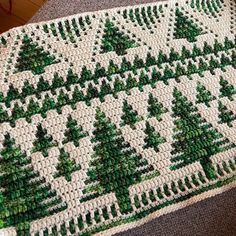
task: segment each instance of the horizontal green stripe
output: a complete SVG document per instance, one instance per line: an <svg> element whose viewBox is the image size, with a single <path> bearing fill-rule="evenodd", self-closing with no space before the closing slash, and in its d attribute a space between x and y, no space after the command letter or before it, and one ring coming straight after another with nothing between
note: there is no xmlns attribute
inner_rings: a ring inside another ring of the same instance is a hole
<svg viewBox="0 0 236 236"><path fill-rule="evenodd" d="M14 107L12 116L4 115L0 118L0 123L9 122L14 125L16 120L22 118L26 118L30 123L30 117L36 114L40 114L44 117L46 117L46 113L50 110L57 109L58 113L61 113L61 108L67 105L71 105L73 109L78 102L83 101L88 105L90 105L90 100L96 98L100 98L101 101L103 101L105 96L111 94L116 94L121 91L128 91L134 87L138 87L142 91L144 86L150 84L155 87L157 83L161 81L168 84L168 79L178 79L177 72L173 73L174 74L167 72L163 75L158 78L154 78L150 79L147 74L143 74L140 78L135 84L129 85L129 89L126 87L121 90L116 92L116 91L109 89L105 91L98 92L96 88L95 88L94 94L87 90L87 94L82 96L77 99L69 99L67 93L62 101L53 101L48 108L39 107L36 113L30 112L27 109L26 113L21 106L18 112L19 113L14 112ZM236 65L236 53L234 53L232 59L228 63L224 65L220 63L214 63L215 59L211 59L208 63L204 62L204 67L202 68L194 66L194 68L190 71L185 71L181 76L185 75L189 76L196 73L202 75L202 73L210 70L214 74L214 70L219 68L222 69L230 64L235 67ZM1 116L1 111L0 114Z"/></svg>

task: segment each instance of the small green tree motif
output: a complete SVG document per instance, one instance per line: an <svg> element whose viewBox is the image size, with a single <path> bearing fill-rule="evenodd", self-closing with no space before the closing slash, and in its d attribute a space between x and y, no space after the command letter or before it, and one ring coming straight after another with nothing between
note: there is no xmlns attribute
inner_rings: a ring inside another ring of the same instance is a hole
<svg viewBox="0 0 236 236"><path fill-rule="evenodd" d="M97 63L95 69L94 73L94 77L97 79L103 77L107 76L106 75L106 71L104 67L102 67L100 63Z"/></svg>
<svg viewBox="0 0 236 236"><path fill-rule="evenodd" d="M214 53L213 47L210 45L205 41L204 43L203 50L204 55L205 54L209 54Z"/></svg>
<svg viewBox="0 0 236 236"><path fill-rule="evenodd" d="M130 89L138 86L138 82L135 77L134 77L130 74L129 74L127 79L126 82L126 86L127 92L128 94Z"/></svg>
<svg viewBox="0 0 236 236"><path fill-rule="evenodd" d="M1 123L8 119L9 118L8 115L7 111L0 105L0 121Z"/></svg>
<svg viewBox="0 0 236 236"><path fill-rule="evenodd" d="M53 93L55 93L55 89L59 88L63 86L64 86L65 82L63 79L63 77L59 76L59 75L57 72L55 73L54 74L51 87L52 87L53 91Z"/></svg>
<svg viewBox="0 0 236 236"><path fill-rule="evenodd" d="M121 67L120 65L120 71L123 73L128 71L132 69L132 66L130 62L128 61L127 60L124 56L122 59Z"/></svg>
<svg viewBox="0 0 236 236"><path fill-rule="evenodd" d="M90 167L87 173L88 178L86 182L86 186L84 190L85 197L81 201L85 201L96 197L102 195L113 192L115 195L122 214L125 214L132 211L132 207L129 192L129 187L146 179L152 178L159 174L154 169L152 165L148 164L147 160L138 155L135 150L130 147L129 143L126 143L121 133L117 128L116 125L111 122L100 109L97 109L96 114L95 129L93 133L94 137L91 141L95 144L94 149L94 154L90 163Z"/></svg>
<svg viewBox="0 0 236 236"><path fill-rule="evenodd" d="M161 137L159 133L154 130L156 129L147 122L146 123L146 127L145 132L146 136L144 140L145 143L144 148L152 148L157 152L159 152L159 145L165 142L166 141L165 138Z"/></svg>
<svg viewBox="0 0 236 236"><path fill-rule="evenodd" d="M114 25L115 24L108 19L107 19L105 24L104 35L102 39L102 43L101 50L102 48L102 53L105 53L109 52L114 51L118 54L116 55L123 55L125 54L127 49L137 47L138 45L135 41L129 38L129 36L120 31L119 28Z"/></svg>
<svg viewBox="0 0 236 236"><path fill-rule="evenodd" d="M155 98L150 92L148 102L148 108L147 108L149 115L149 117L154 117L159 121L160 121L163 119L161 118L162 114L163 114L167 112L167 109L164 108L162 104L158 102L157 98Z"/></svg>
<svg viewBox="0 0 236 236"><path fill-rule="evenodd" d="M27 122L31 122L31 117L35 114L36 114L40 113L41 109L39 103L32 98L31 98L28 105L26 115L25 113L25 117L27 121Z"/></svg>
<svg viewBox="0 0 236 236"><path fill-rule="evenodd" d="M175 72L176 78L176 80L180 80L177 78L179 77L186 74L185 68L182 66L181 65L178 61Z"/></svg>
<svg viewBox="0 0 236 236"><path fill-rule="evenodd" d="M89 83L88 86L86 96L86 100L89 102L91 99L99 96L99 93L96 87L91 83Z"/></svg>
<svg viewBox="0 0 236 236"><path fill-rule="evenodd" d="M46 94L42 102L41 115L44 117L46 117L46 115L48 111L48 110L55 109L56 107L56 103L53 97L50 97L49 94Z"/></svg>
<svg viewBox="0 0 236 236"><path fill-rule="evenodd" d="M147 74L146 75L142 69L140 76L139 77L139 88L142 92L142 87L145 85L150 83L150 80Z"/></svg>
<svg viewBox="0 0 236 236"><path fill-rule="evenodd" d="M39 44L33 42L32 39L25 35L23 39L22 45L20 49L18 60L16 66L17 72L27 71L29 70L33 72L35 74L40 74L44 73L44 68L49 65L53 64L58 63L55 58L54 56L50 56L48 52L44 51L44 49L38 45Z"/></svg>
<svg viewBox="0 0 236 236"><path fill-rule="evenodd" d="M68 153L63 149L61 149L60 152L59 158L59 162L56 167L57 171L54 176L54 178L61 177L63 176L68 182L71 181L71 177L72 173L81 169L81 166L79 164L77 165L74 160L71 160Z"/></svg>
<svg viewBox="0 0 236 236"><path fill-rule="evenodd" d="M199 49L195 43L193 46L192 55L193 57L197 57L202 55L202 52L200 48Z"/></svg>
<svg viewBox="0 0 236 236"><path fill-rule="evenodd" d="M165 66L165 68L163 72L163 77L162 75L161 79L167 86L168 84L168 80L171 78L175 78L175 74L173 70L168 66Z"/></svg>
<svg viewBox="0 0 236 236"><path fill-rule="evenodd" d="M138 115L137 111L133 110L132 106L129 104L128 104L127 100L124 100L123 105L123 115L121 117L122 120L121 124L122 126L126 125L130 125L131 128L135 128L135 124L141 120L141 119Z"/></svg>
<svg viewBox="0 0 236 236"><path fill-rule="evenodd" d="M196 99L197 97L196 103L203 103L208 107L210 107L209 101L210 102L216 98L213 96L212 95L206 88L206 87L199 82L197 84L197 92Z"/></svg>
<svg viewBox="0 0 236 236"><path fill-rule="evenodd" d="M196 41L196 37L204 33L201 27L200 27L196 24L190 19L186 16L177 8L176 11L176 20L174 32L174 36L176 39L180 39L184 38L188 40L189 42L193 42Z"/></svg>
<svg viewBox="0 0 236 236"><path fill-rule="evenodd" d="M6 134L3 144L3 147L0 153L0 190L1 188L0 197L0 228L4 228L12 226L16 228L17 236L30 235L30 222L54 214L63 210L67 207L57 195L56 191L52 190L50 184L46 183L45 179L40 176L32 167L30 158L27 157L25 152L22 152L19 146L16 146L14 139L11 138L9 134Z"/></svg>
<svg viewBox="0 0 236 236"><path fill-rule="evenodd" d="M171 48L169 56L169 60L170 62L177 61L181 59L179 53L174 50L174 48Z"/></svg>
<svg viewBox="0 0 236 236"><path fill-rule="evenodd" d="M61 89L57 98L57 102L56 104L58 113L61 114L61 108L65 105L69 103L70 99L68 94L62 89Z"/></svg>
<svg viewBox="0 0 236 236"><path fill-rule="evenodd" d="M104 101L104 97L112 91L110 84L105 81L106 80L103 80L100 88L99 99L100 97L101 101Z"/></svg>
<svg viewBox="0 0 236 236"><path fill-rule="evenodd" d="M28 80L25 80L24 83L24 87L23 85L21 96L25 98L26 97L35 93L36 90L32 84L30 84Z"/></svg>
<svg viewBox="0 0 236 236"><path fill-rule="evenodd" d="M56 146L56 142L54 142L52 136L47 134L47 130L42 127L42 124L38 124L37 129L36 135L36 139L33 143L34 146L32 152L42 152L43 156L46 157L48 156L48 149L54 146Z"/></svg>
<svg viewBox="0 0 236 236"><path fill-rule="evenodd" d="M16 102L12 110L12 116L13 120L16 120L20 118L24 117L25 113L25 112L22 106L19 106L18 102L17 104Z"/></svg>
<svg viewBox="0 0 236 236"><path fill-rule="evenodd" d="M232 84L230 84L226 79L225 81L221 75L220 79L220 83L221 87L220 90L221 94L220 97L228 97L228 99L232 101L233 99L233 97L232 96L236 94L236 90Z"/></svg>
<svg viewBox="0 0 236 236"><path fill-rule="evenodd" d="M9 87L6 98L5 99L5 103L7 107L10 107L10 105L12 101L20 98L20 95L18 89L16 88L11 84Z"/></svg>
<svg viewBox="0 0 236 236"><path fill-rule="evenodd" d="M87 136L87 134L83 132L83 130L81 126L78 126L77 121L74 119L73 119L71 115L69 115L66 127L68 127L67 128L64 135L65 135L65 139L63 141L64 144L68 142L73 142L73 144L77 147L79 146L79 142L81 138L83 138Z"/></svg>
<svg viewBox="0 0 236 236"><path fill-rule="evenodd" d="M42 77L40 77L38 82L37 85L37 92L40 93L44 91L46 91L50 89L50 85L48 81Z"/></svg>
<svg viewBox="0 0 236 236"><path fill-rule="evenodd" d="M118 73L119 73L119 67L116 63L115 64L113 60L109 60L109 65L108 66L107 73L108 75L112 75Z"/></svg>
<svg viewBox="0 0 236 236"><path fill-rule="evenodd" d="M139 58L138 54L137 56L136 54L133 62L133 67L132 65L134 73L138 70L137 69L145 67L145 64L142 58Z"/></svg>
<svg viewBox="0 0 236 236"><path fill-rule="evenodd" d="M168 56L164 53L163 52L162 50L161 50L158 55L158 59L157 60L158 65L160 65L164 63L168 62Z"/></svg>
<svg viewBox="0 0 236 236"><path fill-rule="evenodd" d="M75 108L75 105L77 102L85 100L85 96L82 91L78 86L75 86L74 89L72 96L72 105L73 103Z"/></svg>
<svg viewBox="0 0 236 236"><path fill-rule="evenodd" d="M123 81L118 77L115 78L114 87L114 92L115 96L118 92L125 90L125 85Z"/></svg>
<svg viewBox="0 0 236 236"><path fill-rule="evenodd" d="M219 115L219 119L220 119L219 123L225 123L230 127L232 127L232 123L231 122L235 120L236 120L236 115L224 105L223 104L223 103L219 101L218 105Z"/></svg>
<svg viewBox="0 0 236 236"><path fill-rule="evenodd" d="M229 140L223 137L223 135L213 128L211 124L206 122L201 116L198 112L197 108L192 105L182 93L175 88L173 95L174 97L172 111L173 109L173 115L175 118L174 122L175 126L174 131L174 142L172 145L173 149L171 153L174 156L170 159L175 164L170 168L173 170L180 168L195 162L199 161L202 166L207 178L210 180L217 178L215 171L212 165L211 157L216 154L235 147L235 145L229 142Z"/></svg>

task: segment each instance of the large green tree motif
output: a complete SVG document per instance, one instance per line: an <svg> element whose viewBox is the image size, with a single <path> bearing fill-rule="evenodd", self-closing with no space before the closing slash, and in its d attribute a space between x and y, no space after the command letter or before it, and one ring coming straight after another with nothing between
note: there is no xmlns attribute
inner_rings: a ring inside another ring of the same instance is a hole
<svg viewBox="0 0 236 236"><path fill-rule="evenodd" d="M115 24L108 19L107 19L105 23L104 35L103 36L102 41L102 45L101 47L102 53L106 53L109 52L114 51L118 54L116 55L123 55L125 54L127 49L137 47L138 45L135 41L129 38L129 36L120 31L119 28L114 25Z"/></svg>
<svg viewBox="0 0 236 236"><path fill-rule="evenodd" d="M92 141L95 144L94 149L94 154L92 158L88 172L87 171L88 178L86 182L87 185L84 192L86 194L83 200L88 200L104 194L114 192L121 211L124 214L132 211L131 201L129 194L129 187L134 184L142 181L145 179L151 178L158 174L154 169L152 165L148 164L147 160L140 155L136 153L124 139L121 134L121 132L117 129L116 125L111 122L100 109L97 108L94 134Z"/></svg>
<svg viewBox="0 0 236 236"><path fill-rule="evenodd" d="M171 160L174 164L170 169L176 169L181 168L192 163L199 161L202 166L205 173L208 179L216 179L216 174L211 161L211 157L216 154L224 151L231 148L235 147L235 145L230 143L228 139L223 137L217 130L213 128L211 124L207 123L201 116L198 112L197 108L192 105L182 93L175 88L173 94L174 98L173 103L173 115L175 118L174 122L175 126L174 131L174 142L172 145L173 148L172 153L173 156Z"/></svg>
<svg viewBox="0 0 236 236"><path fill-rule="evenodd" d="M176 19L174 31L174 36L176 39L180 39L184 38L188 40L189 42L193 42L196 41L196 37L202 34L204 34L203 29L186 16L177 8L176 11Z"/></svg>
<svg viewBox="0 0 236 236"><path fill-rule="evenodd" d="M52 56L36 43L32 41L33 40L26 35L25 35L23 39L22 45L18 56L17 63L15 67L17 70L17 72L27 71L29 70L33 72L35 74L40 74L44 73L44 68L49 65L53 64L58 63L54 56Z"/></svg>
<svg viewBox="0 0 236 236"><path fill-rule="evenodd" d="M52 190L50 184L46 183L45 179L39 176L39 174L33 170L30 158L27 157L25 153L21 151L20 147L15 145L15 141L11 138L9 134L6 134L2 149L0 153L0 190L1 188L0 197L0 228L4 228L12 226L16 227L17 235L27 236L30 235L30 222L56 213L63 210L67 207L57 195L56 191Z"/></svg>

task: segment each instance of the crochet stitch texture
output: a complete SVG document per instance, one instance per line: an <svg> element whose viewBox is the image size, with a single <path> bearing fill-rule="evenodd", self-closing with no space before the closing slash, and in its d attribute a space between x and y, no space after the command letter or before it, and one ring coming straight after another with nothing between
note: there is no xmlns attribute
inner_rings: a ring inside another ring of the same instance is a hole
<svg viewBox="0 0 236 236"><path fill-rule="evenodd" d="M91 235L99 233L109 235L141 224L153 218L188 205L219 193L234 186L236 177L236 2L232 0L174 0L167 2L162 2L75 15L56 20L23 26L0 35L0 235L32 235L36 236L57 235Z"/></svg>

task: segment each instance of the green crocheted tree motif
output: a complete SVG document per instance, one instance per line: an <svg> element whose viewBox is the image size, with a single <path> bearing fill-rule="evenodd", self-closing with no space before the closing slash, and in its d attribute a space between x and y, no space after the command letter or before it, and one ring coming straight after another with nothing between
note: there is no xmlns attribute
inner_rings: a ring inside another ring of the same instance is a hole
<svg viewBox="0 0 236 236"><path fill-rule="evenodd" d="M216 154L224 151L231 148L235 147L235 145L230 143L228 139L224 138L222 134L221 134L202 118L197 109L191 102L189 102L185 96L175 88L173 94L174 98L173 105L173 114L175 118L174 125L175 123L174 134L173 140L175 140L172 146L173 148L171 161L176 164L171 167L172 170L174 170L198 161L199 161L202 166L207 178L210 179L216 179L216 174L211 161L211 157Z"/></svg>
<svg viewBox="0 0 236 236"><path fill-rule="evenodd" d="M34 171L30 160L26 155L19 147L15 145L15 141L11 138L9 134L6 134L3 144L3 149L1 150L0 167L0 187L1 191L0 196L0 228L13 226L16 227L17 235L30 235L30 222L56 213L63 210L67 207L62 201L60 197L57 196L56 191L52 190L50 185L46 183L44 178L40 177L38 173Z"/></svg>
<svg viewBox="0 0 236 236"><path fill-rule="evenodd" d="M181 39L185 38L186 39L190 42L192 42L196 41L196 37L204 33L201 27L199 26L186 16L177 8L176 11L176 19L174 31L174 37L177 39Z"/></svg>
<svg viewBox="0 0 236 236"><path fill-rule="evenodd" d="M82 127L78 125L76 120L72 118L71 114L68 118L67 125L67 130L65 132L65 138L62 143L73 142L76 147L78 147L80 139L86 137L86 135L83 131Z"/></svg>
<svg viewBox="0 0 236 236"><path fill-rule="evenodd" d="M36 74L40 74L44 73L44 68L49 65L54 64L59 62L54 58L56 57L52 56L36 43L33 42L31 38L30 39L27 35L25 36L24 36L22 45L18 56L17 63L15 67L17 70L17 72L28 71L28 70L32 71L32 73Z"/></svg>
<svg viewBox="0 0 236 236"><path fill-rule="evenodd" d="M42 152L43 156L46 157L48 156L48 149L54 146L56 146L56 142L54 142L52 136L47 134L47 130L43 128L41 124L40 124L37 126L36 139L33 143L34 147L32 152Z"/></svg>
<svg viewBox="0 0 236 236"><path fill-rule="evenodd" d="M159 152L159 145L165 142L166 141L165 138L161 137L159 133L154 130L156 129L147 122L146 123L146 127L145 132L146 136L144 140L145 143L144 148L152 148L157 152Z"/></svg>
<svg viewBox="0 0 236 236"><path fill-rule="evenodd" d="M129 187L134 184L140 182L145 179L152 178L158 174L153 168L153 166L148 164L147 160L138 155L134 149L132 149L128 143L126 143L120 132L117 128L105 115L101 110L97 109L96 116L95 129L93 133L95 137L91 140L95 144L94 149L94 154L88 172L87 171L88 178L86 182L87 185L84 191L86 195L81 201L88 200L104 194L114 192L121 212L124 214L132 211L132 207L129 192Z"/></svg>
<svg viewBox="0 0 236 236"><path fill-rule="evenodd" d="M196 103L203 103L207 106L210 107L209 101L210 102L216 98L213 96L212 95L206 88L206 87L199 82L197 84L197 92L196 99L197 97Z"/></svg>
<svg viewBox="0 0 236 236"><path fill-rule="evenodd" d="M149 96L148 103L148 108L147 108L149 115L149 117L154 117L159 121L161 121L162 120L161 116L168 110L164 108L162 104L158 102L157 98L155 98L150 92Z"/></svg>
<svg viewBox="0 0 236 236"><path fill-rule="evenodd" d="M121 117L122 120L121 124L122 126L126 125L130 125L131 128L135 128L135 124L141 120L141 119L138 115L137 111L133 110L132 106L129 104L128 104L127 100L124 100L123 105L123 115Z"/></svg>
<svg viewBox="0 0 236 236"><path fill-rule="evenodd" d="M55 178L63 176L68 182L71 181L71 177L72 173L81 169L81 166L76 164L74 160L71 160L68 153L63 149L61 149L60 152L59 158L59 162L56 167L57 171L54 176Z"/></svg>
<svg viewBox="0 0 236 236"><path fill-rule="evenodd" d="M220 90L221 94L220 97L228 97L229 100L233 100L233 97L232 96L236 94L236 90L232 84L230 84L226 79L225 81L221 75L220 79L220 83L221 87Z"/></svg>
<svg viewBox="0 0 236 236"><path fill-rule="evenodd" d="M119 28L114 25L115 24L108 19L107 18L105 25L104 34L102 40L102 45L101 47L102 53L106 53L109 52L114 51L118 54L116 55L123 55L125 54L127 49L137 47L138 45L135 41L129 38L129 36L120 31Z"/></svg>
<svg viewBox="0 0 236 236"><path fill-rule="evenodd" d="M219 123L225 123L230 127L232 127L232 123L231 122L235 120L236 120L236 115L224 105L219 101L218 105L219 113L219 119L220 119Z"/></svg>

